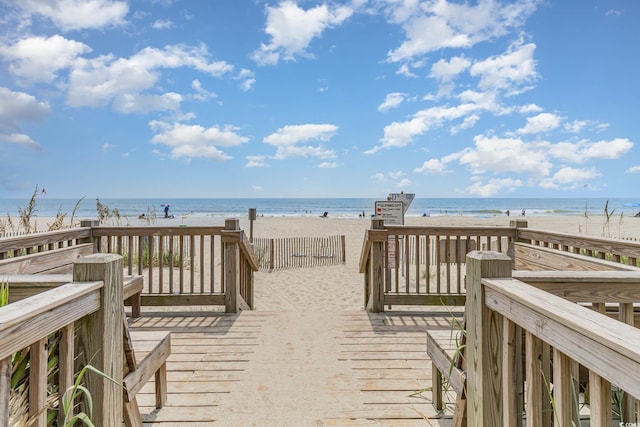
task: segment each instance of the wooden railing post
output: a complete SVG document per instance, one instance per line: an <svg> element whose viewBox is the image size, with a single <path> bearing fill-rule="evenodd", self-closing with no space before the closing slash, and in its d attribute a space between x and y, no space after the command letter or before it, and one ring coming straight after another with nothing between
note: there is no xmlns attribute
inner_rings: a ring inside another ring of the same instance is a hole
<svg viewBox="0 0 640 427"><path fill-rule="evenodd" d="M487 308L485 301L484 290L480 281L484 278L500 278L511 277L511 259L502 253L487 251L471 251L467 257L466 275L467 279L466 316L467 343L466 347L467 375L467 386L468 426L503 426L502 403L502 360L503 320L501 315Z"/></svg>
<svg viewBox="0 0 640 427"><path fill-rule="evenodd" d="M104 281L104 286L101 292L101 309L82 319L77 327L76 372L82 369L89 363L114 381L92 372L87 372L84 378L85 384L91 395L93 402L92 420L96 426L113 426L122 424L123 392L121 386L123 378L123 308L123 261L121 255L111 254L93 254L74 261L73 278L74 282Z"/></svg>
<svg viewBox="0 0 640 427"><path fill-rule="evenodd" d="M507 254L512 260L512 269L515 269L515 252L514 243L518 242L519 243L530 243L531 240L521 239L519 235L519 229L524 228L528 228L528 222L523 219L518 219L514 220L510 220L509 226L516 229L515 231L515 235L514 239L510 242L508 247Z"/></svg>
<svg viewBox="0 0 640 427"><path fill-rule="evenodd" d="M224 263L225 311L228 313L236 313L240 311L240 304L239 300L240 290L240 280L239 239L231 237L236 236L241 232L238 219L225 219L225 229L223 233L224 255Z"/></svg>
<svg viewBox="0 0 640 427"><path fill-rule="evenodd" d="M80 221L80 226L84 228L91 228L98 227L99 225L99 221L97 220L93 220L85 219ZM94 253L97 253L99 248L98 242L97 238L94 238L93 235L85 241L82 243L93 243L94 247Z"/></svg>
<svg viewBox="0 0 640 427"><path fill-rule="evenodd" d="M385 272L385 242L376 240L371 245L370 262L370 273L365 275L365 280L368 280L368 293L369 297L366 307L367 311L375 313L384 312L384 294ZM382 219L372 219L371 230L384 230L384 223Z"/></svg>

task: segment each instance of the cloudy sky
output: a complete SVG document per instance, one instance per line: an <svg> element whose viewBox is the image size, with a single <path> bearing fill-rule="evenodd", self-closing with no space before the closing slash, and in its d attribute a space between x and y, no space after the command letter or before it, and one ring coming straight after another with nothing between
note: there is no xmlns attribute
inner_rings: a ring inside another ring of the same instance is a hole
<svg viewBox="0 0 640 427"><path fill-rule="evenodd" d="M29 197L37 184L53 197L376 197L401 190L425 197L637 197L640 179L640 26L640 3L636 0L350 0L321 1L311 0L0 0L0 197Z"/></svg>

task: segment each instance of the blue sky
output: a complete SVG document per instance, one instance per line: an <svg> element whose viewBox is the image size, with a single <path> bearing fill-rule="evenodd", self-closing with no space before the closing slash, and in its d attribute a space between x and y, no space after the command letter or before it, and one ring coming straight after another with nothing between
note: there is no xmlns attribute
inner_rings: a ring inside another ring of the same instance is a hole
<svg viewBox="0 0 640 427"><path fill-rule="evenodd" d="M640 64L640 3L636 0L581 0L457 1L435 0L269 1L247 0L0 0L0 197L29 197L37 184L50 197L377 197L402 190L424 197L637 197L640 177L638 109Z"/></svg>

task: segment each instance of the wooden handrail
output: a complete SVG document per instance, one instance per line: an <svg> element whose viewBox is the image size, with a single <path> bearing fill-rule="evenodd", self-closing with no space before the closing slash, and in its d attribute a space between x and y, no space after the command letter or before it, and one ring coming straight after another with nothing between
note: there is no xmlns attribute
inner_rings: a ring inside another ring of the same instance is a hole
<svg viewBox="0 0 640 427"><path fill-rule="evenodd" d="M11 251L16 251L27 248L38 247L43 247L56 244L63 242L75 241L87 239L91 237L91 228L74 228L70 229L31 234L21 236L2 238L0 240L0 255ZM4 258L0 256L0 259Z"/></svg>
<svg viewBox="0 0 640 427"><path fill-rule="evenodd" d="M564 271L517 271L513 271L513 277L534 287L572 302L603 303L640 303L640 272L626 271L610 271L588 272Z"/></svg>
<svg viewBox="0 0 640 427"><path fill-rule="evenodd" d="M577 235L573 234L532 229L523 228L518 230L518 239L539 242L556 245L563 247L570 247L603 253L607 253L635 258L640 258L640 243L621 240L617 239L591 236Z"/></svg>
<svg viewBox="0 0 640 427"><path fill-rule="evenodd" d="M620 387L635 397L640 399L640 382L636 376L629 373L640 373L640 330L636 328L575 304L515 279L482 279L487 307L517 324L587 368Z"/></svg>
<svg viewBox="0 0 640 427"><path fill-rule="evenodd" d="M253 271L259 271L259 264L257 258L256 258L250 242L246 235L247 234L242 233L242 238L239 243L241 251L243 255Z"/></svg>
<svg viewBox="0 0 640 427"><path fill-rule="evenodd" d="M69 324L83 317L96 311L100 308L100 291L103 286L103 282L85 282L81 283L70 283L59 287L52 291L36 295L0 308L0 360L23 348L24 348Z"/></svg>
<svg viewBox="0 0 640 427"><path fill-rule="evenodd" d="M220 235L224 228L223 226L198 226L176 227L145 226L141 227L124 227L100 226L92 228L93 237L108 237L143 236L170 235L177 236L200 235Z"/></svg>

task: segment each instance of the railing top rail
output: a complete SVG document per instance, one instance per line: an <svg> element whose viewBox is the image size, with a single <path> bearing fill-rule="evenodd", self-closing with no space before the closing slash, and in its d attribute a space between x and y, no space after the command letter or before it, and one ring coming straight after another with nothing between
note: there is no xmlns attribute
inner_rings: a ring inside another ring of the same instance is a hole
<svg viewBox="0 0 640 427"><path fill-rule="evenodd" d="M96 282L70 283L59 287L24 299L0 308L0 360L23 348L45 337L72 322L96 311L100 308L100 290L105 284L101 281Z"/></svg>
<svg viewBox="0 0 640 427"><path fill-rule="evenodd" d="M240 242L240 247L242 252L247 260L253 271L259 271L259 263L255 255L250 242L247 236L242 232L242 238Z"/></svg>
<svg viewBox="0 0 640 427"><path fill-rule="evenodd" d="M567 233L524 228L518 228L518 238L523 239L537 241L542 241L561 245L572 246L599 251L606 251L618 253L629 256L640 257L640 242L636 242L612 238L571 234Z"/></svg>
<svg viewBox="0 0 640 427"><path fill-rule="evenodd" d="M640 271L533 271L524 271L516 270L512 272L513 277L535 287L573 302L582 303L628 303L635 304L640 302Z"/></svg>
<svg viewBox="0 0 640 427"><path fill-rule="evenodd" d="M640 284L640 271L547 271L513 270L513 277L518 279L526 283L532 282L541 283L553 283L557 282L572 283L636 283Z"/></svg>
<svg viewBox="0 0 640 427"><path fill-rule="evenodd" d="M517 228L506 226L465 226L461 227L453 226L422 226L390 225L385 227L389 235L430 235L453 236L510 236L515 237Z"/></svg>
<svg viewBox="0 0 640 427"><path fill-rule="evenodd" d="M165 235L220 235L225 226L179 226L175 227L157 226L118 227L107 226L92 227L93 237L112 236L142 236Z"/></svg>
<svg viewBox="0 0 640 427"><path fill-rule="evenodd" d="M640 372L640 330L636 328L538 289L516 279L483 279L482 283L485 289L485 303L492 310L496 311L594 372L636 397L640 397L640 383L635 376L629 373Z"/></svg>
<svg viewBox="0 0 640 427"><path fill-rule="evenodd" d="M8 251L17 250L27 247L32 247L60 242L69 240L87 238L91 236L91 228L83 227L61 230L17 236L0 238L0 252L4 252Z"/></svg>

